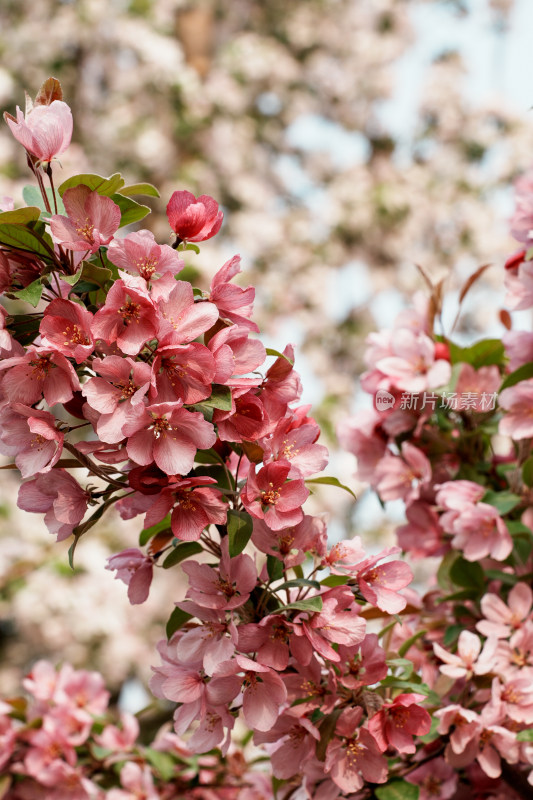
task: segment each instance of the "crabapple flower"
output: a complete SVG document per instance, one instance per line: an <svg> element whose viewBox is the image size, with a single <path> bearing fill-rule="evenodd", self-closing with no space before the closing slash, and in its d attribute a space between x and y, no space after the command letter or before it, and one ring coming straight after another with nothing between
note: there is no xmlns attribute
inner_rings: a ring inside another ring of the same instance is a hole
<svg viewBox="0 0 533 800"><path fill-rule="evenodd" d="M140 466L147 466L154 461L159 468L168 475L187 475L193 465L197 449L208 449L214 445L216 436L212 425L206 421L200 412L191 412L181 407L181 402L148 405L144 410L143 415L138 418L128 420L123 427L124 436L129 437L126 446L129 457Z"/></svg>
<svg viewBox="0 0 533 800"><path fill-rule="evenodd" d="M262 365L266 357L265 347L258 339L249 339L249 329L241 325L234 324L229 327L224 328L209 339L208 346L215 360L216 370L213 382L235 386L256 384L261 381L257 378L240 378L235 376L242 376L255 370Z"/></svg>
<svg viewBox="0 0 533 800"><path fill-rule="evenodd" d="M373 736L380 750L384 752L389 746L395 748L398 752L410 754L416 752L416 747L413 741L413 737L427 734L431 727L431 718L428 712L417 704L426 699L424 695L411 693L397 695L392 703L385 703L377 714L371 717L368 722L368 729Z"/></svg>
<svg viewBox="0 0 533 800"><path fill-rule="evenodd" d="M120 225L121 213L119 206L108 197L99 195L97 191L91 191L88 186L82 184L66 190L62 198L67 215L53 215L50 219L50 228L55 241L66 249L82 253L95 253L102 245L106 245L110 242Z"/></svg>
<svg viewBox="0 0 533 800"><path fill-rule="evenodd" d="M167 486L161 490L159 494L149 501L151 505L145 517L144 526L149 527L163 519L171 511L171 529L175 537L183 541L194 541L199 539L202 532L209 524L225 524L227 516L227 504L220 498L220 491L210 488L205 484L216 484L216 479L202 476L182 479L175 478L170 480Z"/></svg>
<svg viewBox="0 0 533 800"><path fill-rule="evenodd" d="M389 379L395 388L413 393L421 392L445 385L449 380L451 373L451 367L449 361L445 359L435 360L435 349L433 340L423 333L417 333L407 329L395 330L390 342L392 354L379 359L374 366Z"/></svg>
<svg viewBox="0 0 533 800"><path fill-rule="evenodd" d="M148 596L153 574L153 562L151 558L144 555L138 548L129 548L108 558L106 567L105 568L109 570L116 570L115 578L123 581L128 587L128 598L131 604L140 604L144 602Z"/></svg>
<svg viewBox="0 0 533 800"><path fill-rule="evenodd" d="M533 304L533 261L522 261L516 270L507 270L505 276L505 285L507 289L507 294L505 298L506 305L513 310L525 310L530 308Z"/></svg>
<svg viewBox="0 0 533 800"><path fill-rule="evenodd" d="M115 239L110 243L107 253L109 260L119 268L134 275L138 275L147 282L155 279L166 273L176 275L182 270L185 264L176 251L168 245L158 245L152 232L148 230L141 230L129 234L121 239Z"/></svg>
<svg viewBox="0 0 533 800"><path fill-rule="evenodd" d="M23 478L30 477L38 472L48 473L60 458L63 447L64 434L56 429L56 419L48 412L23 405L19 403L15 403L10 406L6 406L0 413L0 452L8 456L14 456L16 464Z"/></svg>
<svg viewBox="0 0 533 800"><path fill-rule="evenodd" d="M163 347L158 349L153 365L152 391L151 396L159 402L173 402L180 400L187 404L194 404L211 396L215 372L215 361L209 349L202 344L194 342L190 344Z"/></svg>
<svg viewBox="0 0 533 800"><path fill-rule="evenodd" d="M2 390L8 400L12 402L20 402L30 406L37 403L43 396L49 407L59 403L65 403L72 399L74 392L82 389L77 375L71 364L63 354L50 348L30 346L25 355L5 359L0 364L0 370L7 371L2 380Z"/></svg>
<svg viewBox="0 0 533 800"><path fill-rule="evenodd" d="M528 584L519 581L510 591L507 600L507 606L498 595L489 592L483 596L480 604L484 619L476 624L476 628L483 636L494 636L498 638L507 638L515 630L519 630L526 619L530 619L533 602L533 591Z"/></svg>
<svg viewBox="0 0 533 800"><path fill-rule="evenodd" d="M264 520L254 518L253 523L252 542L262 552L276 557L284 562L286 569L305 562L307 552L318 552L325 548L326 532L326 523L318 517L304 515L302 521L295 525L275 531L268 527Z"/></svg>
<svg viewBox="0 0 533 800"><path fill-rule="evenodd" d="M72 534L73 530L82 520L87 510L89 495L68 472L62 469L54 469L45 475L39 475L34 479L22 484L19 490L17 506L26 511L36 513L44 513L44 521L50 533L57 535L57 541L62 541Z"/></svg>
<svg viewBox="0 0 533 800"><path fill-rule="evenodd" d="M337 587L324 592L321 596L323 600L322 611L313 614L306 620L303 615L298 615L296 622L300 622L302 626L302 631L315 651L325 658L335 662L340 662L340 655L331 647L332 643L348 645L358 645L364 640L366 625L366 620L358 615L358 607L355 603L351 590L346 587Z"/></svg>
<svg viewBox="0 0 533 800"><path fill-rule="evenodd" d="M182 566L182 570L189 576L189 586L186 597L204 608L226 610L237 608L246 602L257 581L257 569L251 557L242 553L230 559L228 537L224 537L221 542L221 559L218 569L191 561L187 561Z"/></svg>
<svg viewBox="0 0 533 800"><path fill-rule="evenodd" d="M457 651L457 655L451 654L437 643L432 644L435 654L441 661L445 662L444 666L440 666L440 671L444 674L455 679L472 677L472 674L479 675L486 674L492 670L493 659L498 641L494 638L487 639L482 651L480 638L476 634L464 629L459 636Z"/></svg>
<svg viewBox="0 0 533 800"><path fill-rule="evenodd" d="M533 402L533 379L529 379L503 390L499 396L499 405L507 412L500 421L499 428L500 433L511 437L516 440L522 440L533 436L533 418L531 414L531 409Z"/></svg>
<svg viewBox="0 0 533 800"><path fill-rule="evenodd" d="M110 789L106 794L108 800L160 800L160 795L154 786L152 773L149 767L146 765L142 767L136 762L130 761L123 766L120 772L120 781L123 789Z"/></svg>
<svg viewBox="0 0 533 800"><path fill-rule="evenodd" d="M328 452L327 448L316 443L320 430L317 424L303 424L295 426L293 420L286 417L279 422L273 432L261 442L264 450L264 463L281 460L290 461L291 469L288 477L292 478L301 477L307 477L323 470L328 462Z"/></svg>
<svg viewBox="0 0 533 800"><path fill-rule="evenodd" d="M95 347L94 339L91 333L92 314L79 304L62 298L58 298L52 301L46 308L40 326L40 331L43 345L58 351L68 358L73 358L78 364L84 361L93 351Z"/></svg>
<svg viewBox="0 0 533 800"><path fill-rule="evenodd" d="M251 728L258 731L270 731L279 716L281 707L287 698L287 691L285 685L278 674L270 668L242 655L236 655L233 661L223 663L213 676L229 686L233 680L236 689L235 696L241 689L243 696L243 713L246 724ZM235 673L244 672L244 676L238 677Z"/></svg>
<svg viewBox="0 0 533 800"><path fill-rule="evenodd" d="M369 558L357 565L354 570L359 586L360 592L367 601L390 614L394 614L404 609L407 603L406 599L398 593L400 589L405 588L413 579L412 569L403 561L396 560L377 565L379 560L393 553L399 552L399 548L392 547L373 557Z"/></svg>
<svg viewBox="0 0 533 800"><path fill-rule="evenodd" d="M256 475L254 466L250 469L246 486L241 495L242 502L249 513L254 517L264 520L266 525L275 531L297 524L303 519L303 512L301 507L309 495L309 491L305 486L302 479L286 481L292 465L286 461L277 461L262 467Z"/></svg>
<svg viewBox="0 0 533 800"><path fill-rule="evenodd" d="M376 466L373 483L382 500L386 501L400 498L408 502L417 499L422 488L428 485L432 476L431 462L422 451L408 442L404 442L401 447L401 456L397 456L387 453Z"/></svg>
<svg viewBox="0 0 533 800"><path fill-rule="evenodd" d="M340 656L340 661L337 666L341 671L338 681L344 686L354 692L364 686L377 683L387 676L386 652L379 644L377 634L370 633L366 635L360 645L352 646L339 645L338 651Z"/></svg>
<svg viewBox="0 0 533 800"><path fill-rule="evenodd" d="M237 638L237 631L234 623L225 621L226 613L220 610L205 608L190 601L183 601L178 605L181 609L201 620L202 624L191 629L182 634L177 641L176 652L178 659L185 665L194 665L201 663L206 674L211 677L221 663L231 659L235 651L235 642ZM240 630L244 626L238 626Z"/></svg>
<svg viewBox="0 0 533 800"><path fill-rule="evenodd" d="M330 741L327 747L325 765L325 771L331 774L331 778L343 792L350 793L358 791L363 785L364 780L373 783L383 783L387 780L388 768L387 760L382 755L375 739L365 727L358 728L362 715L362 707L353 707L344 710L338 720L336 728L336 737Z"/></svg>
<svg viewBox="0 0 533 800"><path fill-rule="evenodd" d="M152 291L152 298L156 302L159 311L157 336L160 347L167 345L179 345L191 342L211 328L216 322L218 318L218 309L213 303L205 302L195 303L193 291L190 283L183 281L177 281L167 274L156 283L159 292Z"/></svg>
<svg viewBox="0 0 533 800"><path fill-rule="evenodd" d="M513 542L506 525L495 507L479 501L475 506L466 507L453 521L451 533L455 534L452 540L452 546L463 551L464 558L469 561L477 561L482 558L489 555L496 560L501 561L508 557L513 548Z"/></svg>
<svg viewBox="0 0 533 800"><path fill-rule="evenodd" d="M115 342L122 351L128 355L137 355L148 340L155 338L157 331L157 324L155 311L152 301L145 293L127 285L123 280L119 278L113 285L107 295L106 302L94 315L91 328L94 337L102 339L108 344Z"/></svg>
<svg viewBox="0 0 533 800"><path fill-rule="evenodd" d="M223 213L219 209L218 204L211 196L203 195L197 198L190 192L183 190L173 193L167 205L166 211L170 227L182 241L198 242L207 240L216 235L222 225Z"/></svg>
<svg viewBox="0 0 533 800"><path fill-rule="evenodd" d="M306 716L306 711L300 706L295 708L290 708L283 712L269 731L265 732L256 732L254 739L254 744L274 743L275 747L270 754L273 774L280 779L287 779L302 771L304 764L312 758L316 746L316 742L320 740L320 732Z"/></svg>
<svg viewBox="0 0 533 800"><path fill-rule="evenodd" d="M409 772L405 777L408 782L414 784L419 787L419 796L418 800L451 800L456 794L458 779L457 772L442 758L435 758Z"/></svg>
<svg viewBox="0 0 533 800"><path fill-rule="evenodd" d="M24 115L17 105L16 118L6 113L4 117L15 139L33 156L41 162L50 162L54 157L62 154L68 147L72 138L73 124L72 114L68 105L60 100L55 100L51 103L36 105Z"/></svg>
<svg viewBox="0 0 533 800"><path fill-rule="evenodd" d="M251 287L243 288L230 283L233 277L240 273L240 256L236 255L227 262L223 266L215 275L211 282L209 300L217 306L221 317L255 332L260 332L257 324L250 319L252 313L255 296L255 288Z"/></svg>

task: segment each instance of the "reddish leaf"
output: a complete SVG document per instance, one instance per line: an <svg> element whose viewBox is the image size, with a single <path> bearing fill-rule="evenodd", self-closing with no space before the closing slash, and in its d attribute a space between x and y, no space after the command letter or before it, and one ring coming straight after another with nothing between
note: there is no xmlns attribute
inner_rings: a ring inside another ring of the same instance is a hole
<svg viewBox="0 0 533 800"><path fill-rule="evenodd" d="M63 95L60 83L56 78L50 77L42 85L35 99L35 105L50 105L55 100L63 100Z"/></svg>

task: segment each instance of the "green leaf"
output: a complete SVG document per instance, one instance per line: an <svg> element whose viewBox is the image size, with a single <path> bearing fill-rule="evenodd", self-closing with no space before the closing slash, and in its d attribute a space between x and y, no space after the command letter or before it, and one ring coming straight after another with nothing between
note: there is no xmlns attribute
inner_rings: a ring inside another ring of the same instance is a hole
<svg viewBox="0 0 533 800"><path fill-rule="evenodd" d="M499 390L500 392L507 388L513 386L522 381L533 378L533 362L528 362L509 374L503 381Z"/></svg>
<svg viewBox="0 0 533 800"><path fill-rule="evenodd" d="M320 725L320 739L317 743L316 748L316 756L319 761L325 761L327 747L335 732L337 721L342 709L336 708L332 713L326 716Z"/></svg>
<svg viewBox="0 0 533 800"><path fill-rule="evenodd" d="M487 569L485 572L486 576L492 580L496 580L500 581L505 585L510 586L514 586L520 580L520 576L513 574L506 573L502 571L494 569Z"/></svg>
<svg viewBox="0 0 533 800"><path fill-rule="evenodd" d="M170 781L175 774L176 764L171 755L167 752L152 749L147 746L144 750L144 755L160 776L163 781Z"/></svg>
<svg viewBox="0 0 533 800"><path fill-rule="evenodd" d="M150 196L158 198L161 197L156 187L149 183L138 183L133 185L123 186L120 190L120 194L127 197L139 195Z"/></svg>
<svg viewBox="0 0 533 800"><path fill-rule="evenodd" d="M524 730L517 733L516 738L518 741L533 742L533 728L529 728Z"/></svg>
<svg viewBox="0 0 533 800"><path fill-rule="evenodd" d="M172 612L167 622L166 631L167 639L171 639L172 635L191 619L194 617L190 614L177 607Z"/></svg>
<svg viewBox="0 0 533 800"><path fill-rule="evenodd" d="M35 308L38 304L41 298L43 290L43 285L40 277L23 289L13 292L13 295L19 299L28 303Z"/></svg>
<svg viewBox="0 0 533 800"><path fill-rule="evenodd" d="M322 476L322 477L311 479L306 479L305 483L329 485L335 486L344 490L354 497L357 501L357 497L353 491L347 486L341 483L336 477L328 476Z"/></svg>
<svg viewBox="0 0 533 800"><path fill-rule="evenodd" d="M476 370L483 366L495 365L499 365L503 363L505 358L505 349L500 339L487 339L478 342L469 347L462 348L450 342L450 353L451 363L454 364L458 362L471 364Z"/></svg>
<svg viewBox="0 0 533 800"><path fill-rule="evenodd" d="M120 194L116 193L116 194L111 195L111 199L118 205L121 211L121 219L119 228L144 219L152 211L148 206L140 204L133 200Z"/></svg>
<svg viewBox="0 0 533 800"><path fill-rule="evenodd" d="M0 213L0 225L22 225L24 226L32 222L38 221L41 215L41 209L36 205Z"/></svg>
<svg viewBox="0 0 533 800"><path fill-rule="evenodd" d="M200 251L200 250L199 246L191 242L186 242L188 243L181 243L179 247L180 252L181 251L192 251L199 255Z"/></svg>
<svg viewBox="0 0 533 800"><path fill-rule="evenodd" d="M496 491L489 490L484 495L481 500L486 503L496 508L501 515L507 514L522 502L521 498L517 495L509 491L496 492Z"/></svg>
<svg viewBox="0 0 533 800"><path fill-rule="evenodd" d="M331 575L320 581L321 585L329 587L334 587L338 586L345 585L351 580L350 576Z"/></svg>
<svg viewBox="0 0 533 800"><path fill-rule="evenodd" d="M46 188L46 193L51 210L50 214L47 210L40 190L35 185L28 185L24 187L22 192L24 200L28 206L37 206L46 217L56 213L62 215L66 215L66 211L61 198L56 195L57 213L55 209L54 200L54 196L51 188Z"/></svg>
<svg viewBox="0 0 533 800"><path fill-rule="evenodd" d="M58 191L62 198L67 189L73 188L81 184L88 186L91 191L97 191L100 195L110 197L117 192L124 186L125 182L120 173L116 173L108 178L90 173L86 173L73 176L65 181L59 186Z"/></svg>
<svg viewBox="0 0 533 800"><path fill-rule="evenodd" d="M112 278L111 270L89 261L84 261L82 265L81 274L81 282L88 285L96 289L103 288Z"/></svg>
<svg viewBox="0 0 533 800"><path fill-rule="evenodd" d="M427 629L423 629L418 631L410 637L402 644L398 650L398 655L403 658L412 645L415 644L418 639L422 637L427 633Z"/></svg>
<svg viewBox="0 0 533 800"><path fill-rule="evenodd" d="M168 569L180 563L184 560L192 556L203 552L203 547L199 542L193 541L191 542L184 542L179 544L171 551L162 564L163 568Z"/></svg>
<svg viewBox="0 0 533 800"><path fill-rule="evenodd" d="M394 780L384 786L375 787L375 794L379 800L418 800L419 796L419 786L403 780Z"/></svg>
<svg viewBox="0 0 533 800"><path fill-rule="evenodd" d="M50 258L53 251L53 242L49 235L44 233L42 236L31 228L20 224L2 224L1 217L5 215L0 213L0 245L18 249L29 252L38 256Z"/></svg>
<svg viewBox="0 0 533 800"><path fill-rule="evenodd" d="M142 530L139 536L139 546L145 546L151 538L160 532L170 527L170 513L162 520L154 525Z"/></svg>
<svg viewBox="0 0 533 800"><path fill-rule="evenodd" d="M273 356L279 358L284 358L292 367L294 364L294 362L284 354L272 348L265 348L267 357L268 356Z"/></svg>
<svg viewBox="0 0 533 800"><path fill-rule="evenodd" d="M289 610L320 612L323 606L323 601L321 595L313 597L291 603L280 607L269 613L278 613Z"/></svg>
<svg viewBox="0 0 533 800"><path fill-rule="evenodd" d="M240 554L244 549L250 540L253 530L253 522L251 517L247 512L231 509L228 511L227 526L229 542L229 554L232 558Z"/></svg>
<svg viewBox="0 0 533 800"><path fill-rule="evenodd" d="M213 384L212 393L208 399L202 401L200 405L215 409L219 409L225 411L231 411L232 407L232 397L230 388L222 385Z"/></svg>
<svg viewBox="0 0 533 800"><path fill-rule="evenodd" d="M272 555L267 555L267 571L270 581L276 581L282 578L284 573L284 566L282 561Z"/></svg>
<svg viewBox="0 0 533 800"><path fill-rule="evenodd" d="M20 314L18 315L13 315L13 322L10 323L9 328L13 333L14 338L25 347L32 343L38 334L41 320L41 315L31 314Z"/></svg>
<svg viewBox="0 0 533 800"><path fill-rule="evenodd" d="M460 556L452 565L449 572L449 576L451 580L456 586L483 591L485 587L485 575L481 565L477 562L471 562Z"/></svg>
<svg viewBox="0 0 533 800"><path fill-rule="evenodd" d="M524 463L522 466L522 477L524 482L530 489L533 485L533 456L530 456Z"/></svg>
<svg viewBox="0 0 533 800"><path fill-rule="evenodd" d="M402 679L408 680L411 676L413 672L414 668L413 664L410 660L405 658L400 657L398 658L391 658L386 661L387 665L392 669L396 668L402 670Z"/></svg>
<svg viewBox="0 0 533 800"><path fill-rule="evenodd" d="M304 578L298 578L289 580L278 586L276 586L275 591L283 590L288 588L297 587L309 586L318 590L320 589L321 585L318 581L308 579Z"/></svg>
<svg viewBox="0 0 533 800"><path fill-rule="evenodd" d="M65 275L61 274L60 279L65 282L71 286L75 286L82 277L82 271L81 269L73 275Z"/></svg>
<svg viewBox="0 0 533 800"><path fill-rule="evenodd" d="M197 450L194 461L199 464L220 464L222 459L216 452L212 447L211 449L207 450Z"/></svg>
<svg viewBox="0 0 533 800"><path fill-rule="evenodd" d="M459 636L464 628L462 625L455 624L447 627L445 631L443 639L443 643L444 647L449 647L453 645L457 640Z"/></svg>

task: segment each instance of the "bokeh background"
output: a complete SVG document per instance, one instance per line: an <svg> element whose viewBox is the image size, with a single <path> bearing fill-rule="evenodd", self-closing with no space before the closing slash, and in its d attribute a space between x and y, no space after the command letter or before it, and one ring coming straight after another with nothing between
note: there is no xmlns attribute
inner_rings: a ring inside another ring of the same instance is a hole
<svg viewBox="0 0 533 800"><path fill-rule="evenodd" d="M334 424L366 401L358 389L366 333L387 325L423 284L416 263L436 279L446 275L449 296L443 319L453 319L458 288L481 263L494 264L466 305L458 334L466 339L486 332L498 336L504 259L514 249L506 225L512 210L512 181L533 163L532 1L521 0L157 0L0 0L0 107L12 113L51 74L59 79L75 118L74 142L62 158L61 178L83 170L107 175L120 170L128 182L149 181L159 186L162 200L149 200L154 212L146 222L162 243L171 242L164 207L174 189L211 194L221 203L226 215L222 230L190 263L200 286L236 251L243 256L243 285L256 285L256 314L266 344L281 350L288 340L297 344L297 367L304 379L304 402L311 402L332 451L331 473L353 486L354 458L336 450ZM179 588L177 573L158 575L146 605L130 607L124 586L103 569L108 554L135 544L140 522L103 521L78 547L78 570L68 568L65 547L55 544L39 520L16 509L17 472L0 472L0 691L14 691L22 672L39 656L102 670L116 692L127 683L129 707L142 705L154 647ZM361 532L370 546L394 520L394 508L386 516L364 495L355 508L332 490L321 495L318 505L330 512L333 538ZM0 193L22 203L22 187L30 182L23 152L4 125L0 130Z"/></svg>

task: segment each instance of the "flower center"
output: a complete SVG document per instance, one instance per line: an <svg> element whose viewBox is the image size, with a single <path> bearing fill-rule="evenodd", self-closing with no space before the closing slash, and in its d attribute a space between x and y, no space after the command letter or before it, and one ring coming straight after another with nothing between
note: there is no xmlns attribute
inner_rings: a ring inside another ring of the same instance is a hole
<svg viewBox="0 0 533 800"><path fill-rule="evenodd" d="M122 317L126 326L134 321L137 323L139 322L140 314L140 304L135 303L131 301L128 301L122 306L118 309L118 314Z"/></svg>

